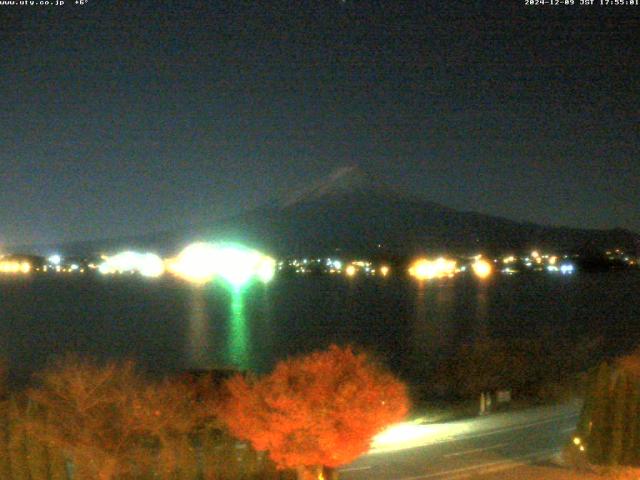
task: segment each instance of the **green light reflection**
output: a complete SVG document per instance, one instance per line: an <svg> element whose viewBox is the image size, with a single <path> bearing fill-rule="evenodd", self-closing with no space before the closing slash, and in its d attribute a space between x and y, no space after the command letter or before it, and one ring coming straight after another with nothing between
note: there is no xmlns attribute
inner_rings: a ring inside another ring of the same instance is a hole
<svg viewBox="0 0 640 480"><path fill-rule="evenodd" d="M230 325L228 341L228 352L230 362L237 367L244 370L249 368L249 330L244 309L244 292L242 288L230 289L231 294Z"/></svg>

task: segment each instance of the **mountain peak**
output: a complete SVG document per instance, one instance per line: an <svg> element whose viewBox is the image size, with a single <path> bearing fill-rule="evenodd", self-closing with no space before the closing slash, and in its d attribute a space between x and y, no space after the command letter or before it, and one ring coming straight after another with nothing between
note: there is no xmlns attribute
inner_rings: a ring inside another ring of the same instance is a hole
<svg viewBox="0 0 640 480"><path fill-rule="evenodd" d="M376 192L381 193L388 194L392 193L392 189L373 178L356 166L352 165L348 166L339 167L327 176L319 179L318 181L295 192L288 196L283 203L284 208L297 204L334 196L348 194L356 194Z"/></svg>

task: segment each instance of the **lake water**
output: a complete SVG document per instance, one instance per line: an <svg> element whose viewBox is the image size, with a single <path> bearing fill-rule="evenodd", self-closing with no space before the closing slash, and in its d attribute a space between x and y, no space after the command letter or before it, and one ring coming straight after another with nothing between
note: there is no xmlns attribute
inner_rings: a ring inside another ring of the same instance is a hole
<svg viewBox="0 0 640 480"><path fill-rule="evenodd" d="M412 381L463 343L483 334L503 338L539 338L544 334L567 340L584 336L602 336L610 352L625 352L640 342L640 274L636 272L564 275L542 274L497 276L485 282L465 277L420 286L409 279L377 278L309 277L276 278L269 286L255 285L235 293L218 284L196 288L168 279L150 280L132 277L48 276L0 279L0 352L9 362L13 375L23 379L44 366L51 357L69 352L87 353L98 358L129 357L153 371L172 371L188 368L232 366L266 372L276 361L290 355L325 347L331 343L350 343L374 351L397 373Z"/></svg>

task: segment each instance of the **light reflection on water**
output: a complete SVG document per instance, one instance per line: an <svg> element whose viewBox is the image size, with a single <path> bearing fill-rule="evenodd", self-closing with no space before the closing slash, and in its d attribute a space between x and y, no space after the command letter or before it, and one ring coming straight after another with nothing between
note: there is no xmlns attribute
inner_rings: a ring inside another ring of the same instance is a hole
<svg viewBox="0 0 640 480"><path fill-rule="evenodd" d="M245 313L244 296L243 290L239 289L234 289L231 293L228 344L228 357L229 363L242 370L247 370L250 366L250 345L249 330Z"/></svg>
<svg viewBox="0 0 640 480"><path fill-rule="evenodd" d="M200 286L194 286L190 291L188 315L187 352L187 360L192 368L202 369L207 368L211 363L211 353L212 349L209 340L209 325L210 319L206 309L206 300L204 287Z"/></svg>
<svg viewBox="0 0 640 480"><path fill-rule="evenodd" d="M158 371L229 366L268 372L279 359L336 344L352 343L378 353L395 371L410 371L421 361L427 373L427 366L462 343L482 336L537 338L544 329L569 339L600 334L612 351L631 347L640 337L640 274L597 274L567 278L544 276L497 277L485 282L462 278L440 284L430 282L419 288L414 282L395 279L279 278L267 286L256 284L234 294L220 285L189 289L180 283L168 281L145 281L135 278L39 278L0 282L0 355L6 353L13 370L26 376L44 366L51 357L71 351L103 358L130 357Z"/></svg>

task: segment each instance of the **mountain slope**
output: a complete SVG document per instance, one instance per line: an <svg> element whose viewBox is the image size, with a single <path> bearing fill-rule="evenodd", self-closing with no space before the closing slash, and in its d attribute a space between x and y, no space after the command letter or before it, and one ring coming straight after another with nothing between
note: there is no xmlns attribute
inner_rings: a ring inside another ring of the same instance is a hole
<svg viewBox="0 0 640 480"><path fill-rule="evenodd" d="M124 248L148 248L166 254L175 253L188 242L198 240L221 240L242 242L279 256L296 255L328 255L336 253L367 256L383 253L393 255L412 255L419 252L445 252L458 253L522 251L533 248L548 248L561 251L595 250L616 247L637 252L640 241L638 234L620 229L602 231L535 225L477 213L460 211L390 188L354 167L344 167L311 185L297 191L278 204L266 206L189 231L170 231L129 238L91 241L59 246L60 251L76 254L118 250Z"/></svg>
<svg viewBox="0 0 640 480"><path fill-rule="evenodd" d="M341 168L325 179L289 197L279 206L262 208L222 222L209 232L213 236L231 237L251 242L281 255L321 255L333 253L338 249L346 253L368 255L382 250L394 254L412 254L422 251L444 251L461 252L518 250L547 247L567 251L575 251L585 248L609 248L615 246L633 250L638 244L638 235L624 230L604 231L540 226L477 213L460 211L396 191L369 177L355 167Z"/></svg>

